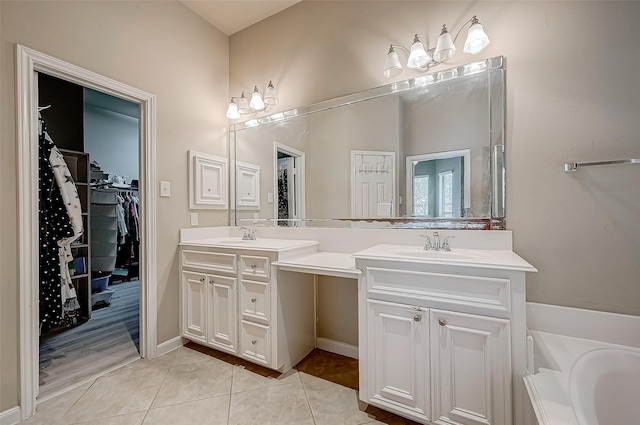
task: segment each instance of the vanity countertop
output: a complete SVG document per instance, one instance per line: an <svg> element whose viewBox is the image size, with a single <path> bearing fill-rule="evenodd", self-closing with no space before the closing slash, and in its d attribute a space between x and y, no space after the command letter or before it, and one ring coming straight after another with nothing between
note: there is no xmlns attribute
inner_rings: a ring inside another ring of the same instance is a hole
<svg viewBox="0 0 640 425"><path fill-rule="evenodd" d="M493 268L530 272L537 272L537 269L523 259L514 252L510 250L454 249L450 251L427 251L418 246L409 246L380 244L352 254L357 259L400 261L414 263L449 265L468 267Z"/></svg>
<svg viewBox="0 0 640 425"><path fill-rule="evenodd" d="M267 251L281 251L293 249L318 246L318 242L313 240L269 239L271 238L259 238L255 240L244 240L239 237L219 237L204 239L183 241L178 244L182 246L213 247L218 248L249 249Z"/></svg>
<svg viewBox="0 0 640 425"><path fill-rule="evenodd" d="M305 273L310 273L349 278L357 278L362 272L355 267L355 259L350 253L322 252L317 252L312 254L300 257L292 258L287 260L274 262L273 264L278 266L281 270Z"/></svg>

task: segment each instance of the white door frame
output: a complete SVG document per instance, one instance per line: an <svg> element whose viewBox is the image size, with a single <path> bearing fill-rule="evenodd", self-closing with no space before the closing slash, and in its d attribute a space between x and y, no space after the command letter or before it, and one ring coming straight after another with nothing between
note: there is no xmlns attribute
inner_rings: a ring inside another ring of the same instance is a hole
<svg viewBox="0 0 640 425"><path fill-rule="evenodd" d="M152 358L156 357L157 339L156 217L156 197L153 189L156 183L155 152L156 137L155 132L155 119L156 113L155 96L135 88L23 46L17 44L16 49L18 156L18 274L20 293L19 309L20 331L19 349L20 355L20 406L22 419L34 414L39 386L39 289L34 283L39 281L39 259L38 172L38 113L37 87L33 72L40 72L139 104L139 158L141 207L140 212L141 221L140 270L141 295L140 326L140 346L142 358Z"/></svg>
<svg viewBox="0 0 640 425"><path fill-rule="evenodd" d="M306 202L305 191L305 152L296 149L278 142L274 140L273 149L274 179L273 186L275 195L274 204L274 225L277 226L278 220L278 152L280 151L298 159L297 169L298 183L298 189L295 195L298 208L298 221L296 226L303 226L305 217L305 206Z"/></svg>

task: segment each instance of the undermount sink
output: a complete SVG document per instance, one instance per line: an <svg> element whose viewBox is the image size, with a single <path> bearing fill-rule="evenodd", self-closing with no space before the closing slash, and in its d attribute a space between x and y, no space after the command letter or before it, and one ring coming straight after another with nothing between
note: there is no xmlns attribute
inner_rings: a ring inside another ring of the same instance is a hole
<svg viewBox="0 0 640 425"><path fill-rule="evenodd" d="M405 247L401 248L390 248L387 250L390 254L395 255L412 258L429 259L454 260L472 260L482 258L482 255L478 252L462 252L458 250L454 251L445 251L425 250L419 247Z"/></svg>

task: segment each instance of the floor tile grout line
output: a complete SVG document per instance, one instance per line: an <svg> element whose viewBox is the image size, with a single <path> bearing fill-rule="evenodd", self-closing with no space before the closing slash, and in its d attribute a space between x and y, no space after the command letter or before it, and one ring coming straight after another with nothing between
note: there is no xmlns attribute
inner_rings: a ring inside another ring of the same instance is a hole
<svg viewBox="0 0 640 425"><path fill-rule="evenodd" d="M300 377L301 387L302 387L306 402L309 409L312 420L314 424L315 425L317 425L316 419L307 393L307 389L304 383L304 381L300 375L302 372L298 371L299 377Z"/></svg>

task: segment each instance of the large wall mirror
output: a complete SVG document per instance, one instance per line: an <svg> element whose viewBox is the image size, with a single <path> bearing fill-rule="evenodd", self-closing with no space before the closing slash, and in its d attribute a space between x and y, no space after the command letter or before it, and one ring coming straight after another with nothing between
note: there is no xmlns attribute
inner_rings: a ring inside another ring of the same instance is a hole
<svg viewBox="0 0 640 425"><path fill-rule="evenodd" d="M503 56L419 76L415 78L313 105L232 125L230 131L231 173L231 223L237 225L353 227L409 227L471 229L503 229L505 225L504 166L505 65Z"/></svg>

